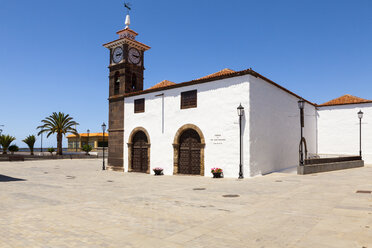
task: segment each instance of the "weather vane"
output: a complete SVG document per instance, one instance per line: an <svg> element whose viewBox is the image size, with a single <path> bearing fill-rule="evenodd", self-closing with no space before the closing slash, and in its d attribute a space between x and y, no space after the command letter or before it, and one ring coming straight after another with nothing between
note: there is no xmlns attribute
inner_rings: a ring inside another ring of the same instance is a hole
<svg viewBox="0 0 372 248"><path fill-rule="evenodd" d="M127 14L129 14L129 12L131 9L131 4L128 2L124 2L124 6L127 10Z"/></svg>

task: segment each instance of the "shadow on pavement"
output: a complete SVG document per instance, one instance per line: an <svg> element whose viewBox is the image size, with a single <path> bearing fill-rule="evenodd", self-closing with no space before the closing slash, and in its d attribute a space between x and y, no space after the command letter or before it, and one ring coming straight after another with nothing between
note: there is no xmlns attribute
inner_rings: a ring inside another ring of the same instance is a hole
<svg viewBox="0 0 372 248"><path fill-rule="evenodd" d="M0 182L5 182L20 181L27 181L24 179L10 177L3 175L0 174Z"/></svg>

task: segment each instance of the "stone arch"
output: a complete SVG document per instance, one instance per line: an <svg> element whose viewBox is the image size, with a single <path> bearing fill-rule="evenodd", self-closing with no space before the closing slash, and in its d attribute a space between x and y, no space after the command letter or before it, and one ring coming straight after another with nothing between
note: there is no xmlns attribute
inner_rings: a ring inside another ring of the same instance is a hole
<svg viewBox="0 0 372 248"><path fill-rule="evenodd" d="M205 139L203 134L200 128L193 124L186 124L181 127L178 130L175 135L173 143L174 157L173 159L174 163L174 167L173 174L177 174L178 172L179 154L180 142L180 138L183 132L189 129L192 129L197 132L200 138L201 143L200 156L200 175L204 177L204 167Z"/></svg>
<svg viewBox="0 0 372 248"><path fill-rule="evenodd" d="M133 139L136 133L141 132L142 132L146 135L147 141L147 146L148 144L147 151L147 156L148 162L147 160L148 168L146 172L148 175L150 172L150 152L151 144L150 137L146 129L142 127L136 127L138 128L134 128L129 136L128 143L127 142L128 148L128 172L131 172L132 170L132 153L133 143Z"/></svg>

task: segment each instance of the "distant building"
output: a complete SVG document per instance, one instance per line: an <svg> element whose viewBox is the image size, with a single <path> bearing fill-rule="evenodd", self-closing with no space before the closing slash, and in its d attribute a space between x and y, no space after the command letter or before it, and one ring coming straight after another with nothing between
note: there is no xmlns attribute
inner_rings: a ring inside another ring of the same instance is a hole
<svg viewBox="0 0 372 248"><path fill-rule="evenodd" d="M107 147L108 145L108 133L105 133L105 135L103 138L103 133L88 133L82 133L77 137L76 135L72 134L71 134L67 136L68 142L68 151L72 152L73 151L81 151L81 149L84 145L88 144L93 147L92 151L97 151L102 149L102 147Z"/></svg>

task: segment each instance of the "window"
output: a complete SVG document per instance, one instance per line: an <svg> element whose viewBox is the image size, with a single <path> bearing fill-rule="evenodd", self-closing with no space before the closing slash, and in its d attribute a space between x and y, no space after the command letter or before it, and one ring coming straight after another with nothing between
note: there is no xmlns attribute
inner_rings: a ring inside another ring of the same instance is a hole
<svg viewBox="0 0 372 248"><path fill-rule="evenodd" d="M120 90L120 76L119 72L117 72L115 73L114 82L114 95L115 95L119 94Z"/></svg>
<svg viewBox="0 0 372 248"><path fill-rule="evenodd" d="M134 113L141 113L145 111L145 100L143 97L142 99L138 99L134 100Z"/></svg>
<svg viewBox="0 0 372 248"><path fill-rule="evenodd" d="M106 141L99 141L98 143L98 147L108 147L108 142Z"/></svg>
<svg viewBox="0 0 372 248"><path fill-rule="evenodd" d="M198 107L197 106L197 90L191 90L193 91L182 92L181 95L181 109L194 108Z"/></svg>

